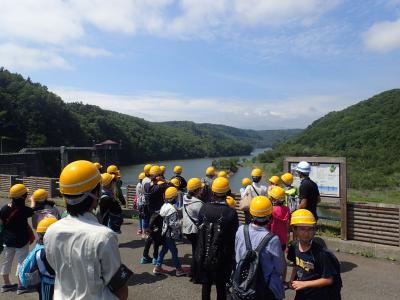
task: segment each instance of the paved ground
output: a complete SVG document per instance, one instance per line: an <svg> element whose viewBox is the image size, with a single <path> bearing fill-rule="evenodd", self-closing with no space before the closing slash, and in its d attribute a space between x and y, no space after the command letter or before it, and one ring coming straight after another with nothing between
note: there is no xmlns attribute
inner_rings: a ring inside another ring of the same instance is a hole
<svg viewBox="0 0 400 300"><path fill-rule="evenodd" d="M152 269L152 265L140 265L138 262L142 254L143 241L136 236L136 220L127 220L122 229L123 233L119 238L121 255L123 262L131 268L135 274L133 278L129 283L129 299L134 299L138 300L143 299L147 300L154 299L172 299L176 300L201 299L201 287L190 282L188 278L182 277L178 278L172 274L169 276L155 276L151 273ZM360 300L376 300L374 299L396 300L400 299L400 264L384 260L364 257L342 253L336 253L341 262L342 270L342 276L344 284L343 293L343 299ZM0 294L0 299L4 300L27 299L37 299L37 294L27 294L18 296L13 292ZM189 244L178 244L179 254L183 259L183 263L189 264L190 254L190 249ZM173 270L170 254L166 255L166 269ZM293 299L294 295L293 291L286 292L286 299Z"/></svg>

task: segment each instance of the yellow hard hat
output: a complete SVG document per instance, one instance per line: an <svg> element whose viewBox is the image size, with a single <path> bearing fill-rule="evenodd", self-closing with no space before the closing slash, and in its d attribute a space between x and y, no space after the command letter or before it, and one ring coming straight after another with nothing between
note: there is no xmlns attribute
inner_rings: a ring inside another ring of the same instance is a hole
<svg viewBox="0 0 400 300"><path fill-rule="evenodd" d="M212 184L212 192L217 193L223 194L228 192L230 189L229 181L227 178L223 177L219 177L215 179Z"/></svg>
<svg viewBox="0 0 400 300"><path fill-rule="evenodd" d="M36 231L38 233L45 233L50 226L56 222L57 222L57 219L53 217L47 217L43 219L38 223Z"/></svg>
<svg viewBox="0 0 400 300"><path fill-rule="evenodd" d="M227 174L226 171L221 171L218 173L218 177L223 177L227 178Z"/></svg>
<svg viewBox="0 0 400 300"><path fill-rule="evenodd" d="M189 191L193 191L198 189L204 186L204 185L199 178L191 178L187 183L187 190Z"/></svg>
<svg viewBox="0 0 400 300"><path fill-rule="evenodd" d="M175 166L173 170L173 172L177 174L181 174L182 172L182 167L180 166Z"/></svg>
<svg viewBox="0 0 400 300"><path fill-rule="evenodd" d="M146 164L143 169L143 171L145 174L149 174L150 170L152 166L152 164Z"/></svg>
<svg viewBox="0 0 400 300"><path fill-rule="evenodd" d="M227 196L226 199L227 204L231 207L235 209L236 207L236 203L233 197L229 196Z"/></svg>
<svg viewBox="0 0 400 300"><path fill-rule="evenodd" d="M160 166L161 173L164 174L166 170L166 167L164 166Z"/></svg>
<svg viewBox="0 0 400 300"><path fill-rule="evenodd" d="M269 178L269 182L270 182L277 185L278 183L279 185L280 180L278 176L275 175Z"/></svg>
<svg viewBox="0 0 400 300"><path fill-rule="evenodd" d="M291 185L293 182L293 175L290 173L286 173L282 175L281 178L282 182L286 184L287 185Z"/></svg>
<svg viewBox="0 0 400 300"><path fill-rule="evenodd" d="M164 197L167 200L173 199L178 195L178 191L176 187L169 187L165 190Z"/></svg>
<svg viewBox="0 0 400 300"><path fill-rule="evenodd" d="M97 168L91 162L84 160L79 160L71 163L66 166L62 171L59 179L60 193L66 195L79 195L92 190L99 184L101 180L101 176Z"/></svg>
<svg viewBox="0 0 400 300"><path fill-rule="evenodd" d="M112 181L113 180L115 179L116 175L108 173L103 173L102 175L101 173L102 181L101 179L102 186L108 186Z"/></svg>
<svg viewBox="0 0 400 300"><path fill-rule="evenodd" d="M314 215L309 210L303 209L298 209L292 213L290 224L291 225L309 226L312 225L312 226L316 224L316 221Z"/></svg>
<svg viewBox="0 0 400 300"><path fill-rule="evenodd" d="M28 189L26 188L24 184L15 184L10 188L9 193L10 198L18 198L28 193Z"/></svg>
<svg viewBox="0 0 400 300"><path fill-rule="evenodd" d="M95 162L94 165L95 165L97 169L101 169L103 167L99 162Z"/></svg>
<svg viewBox="0 0 400 300"><path fill-rule="evenodd" d="M273 207L271 201L265 196L257 196L252 199L252 200L250 204L250 213L252 216L261 218L266 217L272 214L272 211Z"/></svg>
<svg viewBox="0 0 400 300"><path fill-rule="evenodd" d="M48 194L46 190L44 189L37 189L32 195L33 200L36 202L41 202L47 199L48 198Z"/></svg>
<svg viewBox="0 0 400 300"><path fill-rule="evenodd" d="M251 184L251 180L248 178L243 178L242 181L242 186L245 187Z"/></svg>
<svg viewBox="0 0 400 300"><path fill-rule="evenodd" d="M285 192L283 188L279 186L274 186L268 193L268 195L272 198L276 200L284 200L285 196Z"/></svg>
<svg viewBox="0 0 400 300"><path fill-rule="evenodd" d="M155 176L160 175L161 173L160 167L156 165L155 165L151 167L150 170L150 175Z"/></svg>
<svg viewBox="0 0 400 300"><path fill-rule="evenodd" d="M142 172L138 175L138 179L141 180L145 178L145 174L146 173Z"/></svg>
<svg viewBox="0 0 400 300"><path fill-rule="evenodd" d="M176 187L179 187L180 185L180 180L177 178L173 178L169 181Z"/></svg>
<svg viewBox="0 0 400 300"><path fill-rule="evenodd" d="M215 168L211 166L209 166L206 170L206 172L205 172L207 176L214 176L215 174Z"/></svg>
<svg viewBox="0 0 400 300"><path fill-rule="evenodd" d="M107 167L107 173L111 174L115 174L118 175L118 171L119 171L117 166L113 165L111 165Z"/></svg>
<svg viewBox="0 0 400 300"><path fill-rule="evenodd" d="M262 170L260 168L256 168L252 170L251 175L253 177L262 177Z"/></svg>

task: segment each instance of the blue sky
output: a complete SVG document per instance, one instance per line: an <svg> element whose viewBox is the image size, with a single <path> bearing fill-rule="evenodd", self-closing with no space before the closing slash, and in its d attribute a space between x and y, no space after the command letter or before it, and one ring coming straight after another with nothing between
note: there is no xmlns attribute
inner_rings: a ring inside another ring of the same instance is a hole
<svg viewBox="0 0 400 300"><path fill-rule="evenodd" d="M366 0L362 1L330 0L117 0L110 1L97 0L0 0L2 15L0 22L0 64L13 72L17 72L47 86L66 101L80 101L154 121L183 120L224 124L237 127L258 129L303 128L330 111L339 110L387 89L398 88L400 83L400 0Z"/></svg>

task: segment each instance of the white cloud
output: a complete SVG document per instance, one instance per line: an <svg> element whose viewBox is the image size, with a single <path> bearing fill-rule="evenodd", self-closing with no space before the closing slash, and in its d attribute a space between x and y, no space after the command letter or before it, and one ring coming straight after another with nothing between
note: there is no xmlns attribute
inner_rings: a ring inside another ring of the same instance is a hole
<svg viewBox="0 0 400 300"><path fill-rule="evenodd" d="M368 31L363 34L364 42L367 48L373 51L380 52L388 52L400 48L400 19L394 21L386 21L374 24Z"/></svg>
<svg viewBox="0 0 400 300"><path fill-rule="evenodd" d="M302 26L310 24L324 13L336 6L339 0L326 1L320 0L171 0L38 0L0 0L1 11L0 26L0 43L12 43L23 49L29 50L33 53L45 47L52 47L54 55L62 58L68 52L90 57L107 56L111 55L109 50L102 49L102 45L87 45L89 29L96 31L126 35L145 34L175 38L206 39L218 37L229 38L237 35L245 34L246 27L280 25L288 25ZM48 67L58 67L57 64L51 63ZM21 65L27 59L21 58ZM74 48L70 45L82 45Z"/></svg>
<svg viewBox="0 0 400 300"><path fill-rule="evenodd" d="M252 0L236 0L234 7L237 20L242 23L251 25L268 24L276 25L294 22L300 22L304 24L309 24L321 15L336 6L340 1L302 0L270 0L266 1Z"/></svg>
<svg viewBox="0 0 400 300"><path fill-rule="evenodd" d="M23 47L10 43L6 43L4 44L0 44L0 61L3 66L10 69L23 69L27 70L48 69L52 68L61 69L71 69L71 67L65 59L56 53L50 50L46 50L34 49Z"/></svg>
<svg viewBox="0 0 400 300"><path fill-rule="evenodd" d="M240 128L266 129L283 128L294 128L305 127L318 118L333 110L341 109L352 103L343 97L335 96L316 95L297 97L291 97L284 99L268 99L264 101L233 100L214 98L185 98L175 94L167 93L146 93L138 95L118 95L79 90L68 88L56 88L51 89L67 102L75 102L80 101L87 104L97 105L104 109L116 111L153 121L189 120L199 123L210 123L223 124Z"/></svg>
<svg viewBox="0 0 400 300"><path fill-rule="evenodd" d="M76 47L72 47L69 49L66 50L82 56L94 57L109 56L113 55L112 54L110 51L100 48L96 48L85 46L78 46Z"/></svg>
<svg viewBox="0 0 400 300"><path fill-rule="evenodd" d="M21 0L17 1L11 0L1 0L0 37L5 39L18 40L40 43L59 44L63 44L69 41L81 38L84 34L84 29L81 20L77 14L75 9L66 1L52 0Z"/></svg>

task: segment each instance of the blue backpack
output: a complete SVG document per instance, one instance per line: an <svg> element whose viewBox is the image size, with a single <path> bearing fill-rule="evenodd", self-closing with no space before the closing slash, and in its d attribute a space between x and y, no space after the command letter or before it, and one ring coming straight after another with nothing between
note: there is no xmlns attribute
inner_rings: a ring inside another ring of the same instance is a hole
<svg viewBox="0 0 400 300"><path fill-rule="evenodd" d="M44 249L44 245L36 244L35 248L33 249L25 259L21 266L19 270L19 277L21 284L25 287L34 287L38 285L41 281L40 274L36 259L36 253L41 250Z"/></svg>

